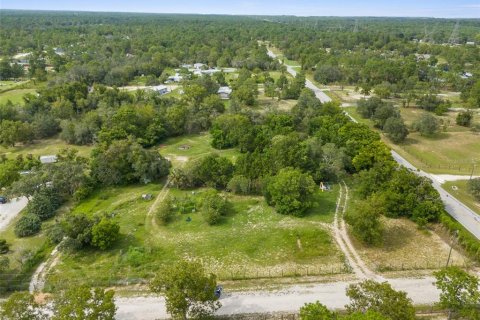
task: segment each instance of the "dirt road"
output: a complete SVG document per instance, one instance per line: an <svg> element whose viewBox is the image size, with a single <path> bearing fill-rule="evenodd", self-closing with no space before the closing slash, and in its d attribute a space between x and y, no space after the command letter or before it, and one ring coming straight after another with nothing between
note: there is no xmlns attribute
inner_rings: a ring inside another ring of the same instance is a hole
<svg viewBox="0 0 480 320"><path fill-rule="evenodd" d="M217 313L221 315L244 313L287 312L296 312L305 303L318 301L333 309L341 309L349 302L345 292L347 286L354 282L336 282L311 285L298 285L275 291L235 292L231 293L227 292L221 299L222 306ZM160 297L148 296L144 297L124 298L116 298L116 305L118 306L117 319L122 320L144 320L163 319L167 318L164 299ZM434 278L424 278L422 279L394 279L389 281L395 289L406 291L416 304L431 304L438 301L439 293L433 284Z"/></svg>

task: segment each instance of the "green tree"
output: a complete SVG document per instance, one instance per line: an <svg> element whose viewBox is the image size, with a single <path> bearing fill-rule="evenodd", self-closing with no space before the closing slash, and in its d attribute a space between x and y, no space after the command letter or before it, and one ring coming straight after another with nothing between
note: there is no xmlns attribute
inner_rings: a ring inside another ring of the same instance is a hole
<svg viewBox="0 0 480 320"><path fill-rule="evenodd" d="M459 112L456 118L456 124L461 126L468 127L470 126L473 118L473 114L472 111L468 110L469 111L465 111Z"/></svg>
<svg viewBox="0 0 480 320"><path fill-rule="evenodd" d="M222 217L226 215L228 206L227 200L214 189L210 189L203 193L201 201L202 207L202 212L204 217L206 221L209 225L214 225L219 223Z"/></svg>
<svg viewBox="0 0 480 320"><path fill-rule="evenodd" d="M160 224L165 225L169 223L172 219L175 213L175 210L173 200L171 196L167 196L163 200L158 207L156 211L156 217Z"/></svg>
<svg viewBox="0 0 480 320"><path fill-rule="evenodd" d="M314 303L307 303L300 308L300 320L336 320L337 316L335 312L330 311L326 306L322 304L318 301Z"/></svg>
<svg viewBox="0 0 480 320"><path fill-rule="evenodd" d="M348 213L345 220L352 226L352 230L355 235L364 242L370 245L377 245L382 242L383 232L383 227L380 218L384 211L384 204L381 198L377 196L373 196L368 198L368 199L357 204L355 210Z"/></svg>
<svg viewBox="0 0 480 320"><path fill-rule="evenodd" d="M58 209L62 202L58 195L57 191L50 187L44 187L39 189L34 193L33 198L29 202L26 208L27 212L30 214L36 215L42 221L50 218L54 216L57 209Z"/></svg>
<svg viewBox="0 0 480 320"><path fill-rule="evenodd" d="M438 132L440 128L439 122L438 121L436 117L430 114L426 113L424 113L413 124L413 128L417 131L419 131L421 135L426 136L432 135Z"/></svg>
<svg viewBox="0 0 480 320"><path fill-rule="evenodd" d="M477 201L480 201L480 178L476 178L469 180L467 185L468 189L468 190Z"/></svg>
<svg viewBox="0 0 480 320"><path fill-rule="evenodd" d="M398 117L391 117L386 120L383 129L389 139L393 142L398 144L399 143L403 142L406 138L408 136L409 132L402 118Z"/></svg>
<svg viewBox="0 0 480 320"><path fill-rule="evenodd" d="M116 308L114 300L114 290L105 290L101 288L91 288L87 286L75 286L63 291L56 295L53 304L53 315L52 320L114 320L115 318Z"/></svg>
<svg viewBox="0 0 480 320"><path fill-rule="evenodd" d="M9 186L14 182L20 179L19 167L18 166L14 161L8 161L8 160L0 164L0 189L5 188Z"/></svg>
<svg viewBox="0 0 480 320"><path fill-rule="evenodd" d="M206 273L203 267L200 263L196 262L181 261L160 271L150 284L151 290L156 293L160 293L164 295L166 299L167 312L169 312L174 319L185 319L189 318L202 319L212 315L221 305L217 299L214 292L217 284L215 275Z"/></svg>
<svg viewBox="0 0 480 320"><path fill-rule="evenodd" d="M464 319L480 319L480 311L479 307L480 299L479 281L478 277L470 274L455 266L450 266L434 273L436 279L435 286L441 291L439 304L441 307L449 310L449 319L460 317Z"/></svg>
<svg viewBox="0 0 480 320"><path fill-rule="evenodd" d="M47 319L47 316L41 311L40 306L36 303L33 295L27 292L15 292L3 303L1 307L0 312L1 319L8 320L40 320Z"/></svg>
<svg viewBox="0 0 480 320"><path fill-rule="evenodd" d="M105 250L111 247L118 238L119 234L120 226L115 222L110 219L104 217L92 227L92 246L96 247L102 250Z"/></svg>
<svg viewBox="0 0 480 320"><path fill-rule="evenodd" d="M402 291L396 291L386 282L381 283L370 280L366 280L357 284L351 284L347 289L346 294L351 300L350 304L346 305L346 308L349 313L360 312L364 313L370 310L371 311L377 312L389 319L394 320L411 320L415 319L415 310L410 299L408 298L406 293Z"/></svg>
<svg viewBox="0 0 480 320"><path fill-rule="evenodd" d="M313 180L310 175L301 172L300 170L291 168L280 169L278 174L268 180L265 190L265 197L268 204L274 206L277 211L282 214L286 214L298 216L302 216L308 208L312 207L313 201L313 197L316 188Z"/></svg>
<svg viewBox="0 0 480 320"><path fill-rule="evenodd" d="M41 221L37 215L31 214L28 213L24 215L16 222L14 229L15 234L19 237L26 237L31 236L36 234L40 231L41 227Z"/></svg>

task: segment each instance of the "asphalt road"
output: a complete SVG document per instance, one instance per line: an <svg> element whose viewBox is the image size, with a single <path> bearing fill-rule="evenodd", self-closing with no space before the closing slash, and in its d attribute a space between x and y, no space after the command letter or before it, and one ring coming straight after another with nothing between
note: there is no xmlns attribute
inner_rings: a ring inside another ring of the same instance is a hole
<svg viewBox="0 0 480 320"><path fill-rule="evenodd" d="M441 198L444 203L446 211L464 227L474 235L478 239L480 239L480 216L449 193L444 189L442 188L441 184L448 180L452 181L462 179L458 176L430 174L418 169L395 151L391 150L392 155L396 162L421 176L429 178L432 182L433 187L439 192ZM344 112L352 121L357 122L348 112Z"/></svg>
<svg viewBox="0 0 480 320"><path fill-rule="evenodd" d="M8 203L4 204L0 204L0 232L5 230L13 219L20 213L20 211L24 209L28 202L26 197L11 199Z"/></svg>
<svg viewBox="0 0 480 320"><path fill-rule="evenodd" d="M444 202L446 211L475 236L480 240L480 216L441 187L441 184L443 180L443 176L439 176L432 174L430 174L416 168L404 158L394 151L392 150L392 155L397 162L407 168L418 174L418 175L426 177L432 180L432 185L439 193L443 202Z"/></svg>
<svg viewBox="0 0 480 320"><path fill-rule="evenodd" d="M323 91L313 84L310 80L306 80L306 87L312 90L317 98L323 103L332 101L332 99L327 95ZM287 69L287 70L291 75L295 77L297 73L292 66L285 65ZM277 56L269 49L268 50L268 55L276 60Z"/></svg>

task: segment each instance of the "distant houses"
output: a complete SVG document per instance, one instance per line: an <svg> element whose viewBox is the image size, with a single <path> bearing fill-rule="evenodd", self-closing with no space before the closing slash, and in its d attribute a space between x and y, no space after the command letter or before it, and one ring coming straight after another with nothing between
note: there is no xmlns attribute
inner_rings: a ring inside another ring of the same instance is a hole
<svg viewBox="0 0 480 320"><path fill-rule="evenodd" d="M231 88L227 86L222 86L224 87L220 87L217 92L220 97L220 99L225 100L231 99L230 98L230 96L232 92L232 90Z"/></svg>

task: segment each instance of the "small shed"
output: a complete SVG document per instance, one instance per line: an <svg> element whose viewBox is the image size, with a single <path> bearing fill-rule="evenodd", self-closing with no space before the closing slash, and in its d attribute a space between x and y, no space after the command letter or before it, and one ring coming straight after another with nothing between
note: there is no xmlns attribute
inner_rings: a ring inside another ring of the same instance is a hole
<svg viewBox="0 0 480 320"><path fill-rule="evenodd" d="M166 94L170 91L168 91L168 87L164 85L160 85L152 87L153 90L158 93L162 95L165 94Z"/></svg>
<svg viewBox="0 0 480 320"><path fill-rule="evenodd" d="M40 156L40 158L39 159L42 164L45 164L56 163L58 160L56 155L46 155L44 156Z"/></svg>
<svg viewBox="0 0 480 320"><path fill-rule="evenodd" d="M224 87L220 87L217 92L222 100L226 100L230 99L230 96L232 92L232 90L231 88L227 86L222 86Z"/></svg>

